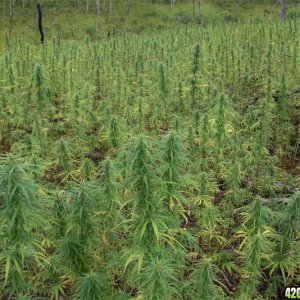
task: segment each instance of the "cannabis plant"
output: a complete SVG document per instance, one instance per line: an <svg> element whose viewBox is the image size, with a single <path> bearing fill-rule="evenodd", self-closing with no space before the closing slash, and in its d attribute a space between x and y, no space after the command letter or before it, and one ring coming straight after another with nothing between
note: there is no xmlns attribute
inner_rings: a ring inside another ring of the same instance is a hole
<svg viewBox="0 0 300 300"><path fill-rule="evenodd" d="M30 166L22 162L21 159L12 155L0 157L0 176L1 198L1 215L0 230L2 242L0 256L0 263L4 274L3 279L1 284L4 288L3 293L8 298L14 295L17 296L28 290L32 281L32 273L28 271L35 265L35 272L38 272L38 268L42 267L46 259L44 250L41 244L40 235L41 225L44 223L40 214L40 209L37 199L38 195L37 190L37 186L31 178Z"/></svg>

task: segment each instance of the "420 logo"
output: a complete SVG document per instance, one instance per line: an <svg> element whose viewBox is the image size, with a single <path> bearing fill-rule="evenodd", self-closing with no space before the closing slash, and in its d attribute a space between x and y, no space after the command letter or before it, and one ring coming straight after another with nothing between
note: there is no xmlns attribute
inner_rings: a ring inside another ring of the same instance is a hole
<svg viewBox="0 0 300 300"><path fill-rule="evenodd" d="M285 290L285 297L288 299L300 299L300 287L287 287Z"/></svg>

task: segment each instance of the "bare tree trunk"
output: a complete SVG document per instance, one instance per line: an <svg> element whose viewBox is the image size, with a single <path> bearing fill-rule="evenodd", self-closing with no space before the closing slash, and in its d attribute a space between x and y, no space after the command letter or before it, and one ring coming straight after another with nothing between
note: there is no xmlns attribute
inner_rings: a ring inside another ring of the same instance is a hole
<svg viewBox="0 0 300 300"><path fill-rule="evenodd" d="M240 8L241 0L236 0L236 4L235 2L236 6L236 12L238 16L240 12Z"/></svg>
<svg viewBox="0 0 300 300"><path fill-rule="evenodd" d="M90 11L89 10L89 0L86 0L86 12Z"/></svg>
<svg viewBox="0 0 300 300"><path fill-rule="evenodd" d="M200 26L203 26L204 24L203 14L202 13L201 0L198 0L199 12L199 22Z"/></svg>
<svg viewBox="0 0 300 300"><path fill-rule="evenodd" d="M6 14L6 0L3 0L3 17L5 20Z"/></svg>
<svg viewBox="0 0 300 300"><path fill-rule="evenodd" d="M43 45L44 41L44 35L42 23L42 13L41 8L39 2L37 4L38 21L38 27L40 34L41 38L41 42Z"/></svg>
<svg viewBox="0 0 300 300"><path fill-rule="evenodd" d="M100 42L102 34L101 31L101 21L100 6L100 0L96 0L97 15L98 21L98 38Z"/></svg>
<svg viewBox="0 0 300 300"><path fill-rule="evenodd" d="M193 0L193 20L195 20L195 0Z"/></svg>
<svg viewBox="0 0 300 300"><path fill-rule="evenodd" d="M287 5L286 0L278 0L280 5L280 11L279 18L281 22L285 21L286 12L287 8Z"/></svg>
<svg viewBox="0 0 300 300"><path fill-rule="evenodd" d="M128 0L127 4L127 8L129 15L131 12L131 6L132 4L131 0Z"/></svg>
<svg viewBox="0 0 300 300"><path fill-rule="evenodd" d="M9 36L11 36L13 21L14 5L14 0L10 0L10 20L9 25L10 23L9 28Z"/></svg>
<svg viewBox="0 0 300 300"><path fill-rule="evenodd" d="M110 16L112 13L112 0L109 0L109 6Z"/></svg>

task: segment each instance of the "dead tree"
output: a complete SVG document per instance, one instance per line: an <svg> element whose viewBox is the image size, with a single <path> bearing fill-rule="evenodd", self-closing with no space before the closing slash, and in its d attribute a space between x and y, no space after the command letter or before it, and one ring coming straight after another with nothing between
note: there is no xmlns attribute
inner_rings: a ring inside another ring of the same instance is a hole
<svg viewBox="0 0 300 300"><path fill-rule="evenodd" d="M236 0L235 4L236 8L236 14L239 15L240 11L241 0Z"/></svg>
<svg viewBox="0 0 300 300"><path fill-rule="evenodd" d="M102 33L101 32L101 21L100 6L100 0L96 0L97 15L98 21L98 39L101 40Z"/></svg>
<svg viewBox="0 0 300 300"><path fill-rule="evenodd" d="M193 3L193 20L195 20L195 0L193 0L192 5Z"/></svg>
<svg viewBox="0 0 300 300"><path fill-rule="evenodd" d="M199 22L200 26L204 26L204 20L202 12L201 0L198 0L199 15Z"/></svg>
<svg viewBox="0 0 300 300"><path fill-rule="evenodd" d="M6 14L6 0L3 0L3 17L5 20Z"/></svg>
<svg viewBox="0 0 300 300"><path fill-rule="evenodd" d="M14 6L15 2L14 4L14 0L10 0L10 14L9 29L9 36L11 35L13 22Z"/></svg>
<svg viewBox="0 0 300 300"><path fill-rule="evenodd" d="M279 18L281 22L285 21L286 12L287 8L287 0L278 0L280 5L280 11Z"/></svg>
<svg viewBox="0 0 300 300"><path fill-rule="evenodd" d="M41 43L44 43L44 34L42 24L42 13L41 8L39 3L37 3L37 14L38 24L38 28L40 33L41 39Z"/></svg>
<svg viewBox="0 0 300 300"><path fill-rule="evenodd" d="M130 0L128 0L127 5L127 10L129 14L131 13L132 3L132 1Z"/></svg>

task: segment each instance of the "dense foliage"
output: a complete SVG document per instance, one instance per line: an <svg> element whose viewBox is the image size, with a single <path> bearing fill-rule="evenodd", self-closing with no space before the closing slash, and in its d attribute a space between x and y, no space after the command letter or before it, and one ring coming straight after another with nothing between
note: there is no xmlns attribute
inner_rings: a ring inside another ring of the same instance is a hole
<svg viewBox="0 0 300 300"><path fill-rule="evenodd" d="M295 89L299 87L299 24L295 22L278 23L249 21L244 23L181 27L140 36L125 34L97 44L88 38L80 43L60 41L55 38L38 47L23 38L14 42L6 40L0 56L0 194L0 288L2 299L143 299L147 300L190 299L277 299L285 286L300 284L300 211L299 172L300 113L299 96Z"/></svg>

